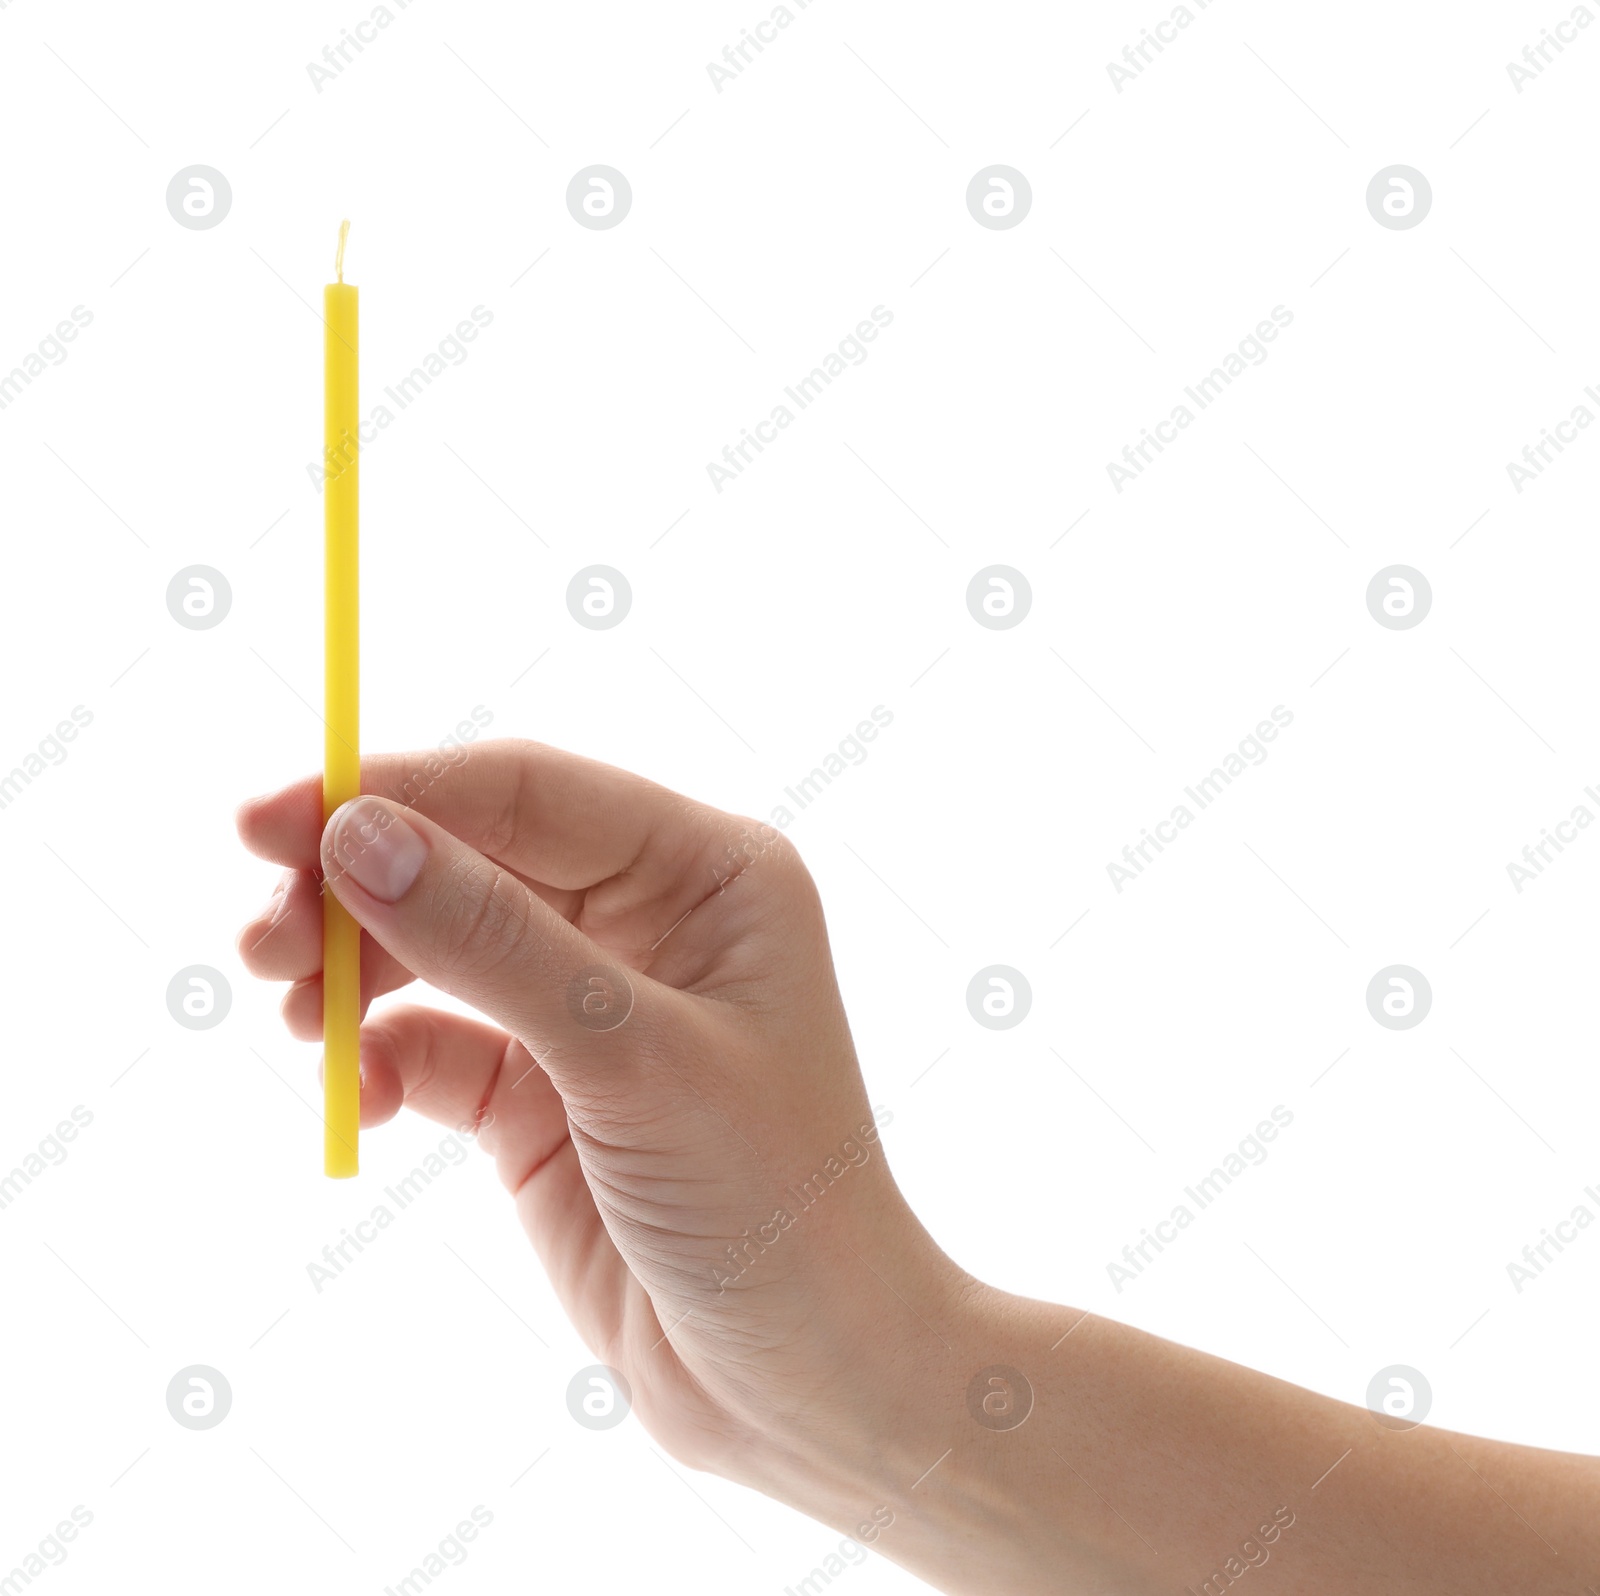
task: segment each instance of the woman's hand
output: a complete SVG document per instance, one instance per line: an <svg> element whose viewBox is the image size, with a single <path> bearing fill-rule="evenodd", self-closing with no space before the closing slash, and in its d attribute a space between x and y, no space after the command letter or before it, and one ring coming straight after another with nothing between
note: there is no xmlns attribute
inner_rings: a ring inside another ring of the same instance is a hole
<svg viewBox="0 0 1600 1596"><path fill-rule="evenodd" d="M904 1202L888 1170L842 1008L816 888L791 844L771 827L716 811L621 770L527 741L476 744L452 765L436 754L365 759L362 796L321 826L321 783L313 777L240 808L239 830L249 848L289 870L271 907L240 935L241 956L255 975L292 981L283 1014L297 1038L321 1035L321 882L325 881L363 926L363 1005L418 978L467 1002L495 1024L412 1005L384 1009L361 1028L362 1125L379 1125L404 1104L448 1125L476 1124L570 1318L600 1360L624 1374L640 1419L679 1460L739 1478L763 1477L778 1452L829 1451L875 1407L881 1374L861 1354L925 1336L972 1284L933 1245Z"/></svg>

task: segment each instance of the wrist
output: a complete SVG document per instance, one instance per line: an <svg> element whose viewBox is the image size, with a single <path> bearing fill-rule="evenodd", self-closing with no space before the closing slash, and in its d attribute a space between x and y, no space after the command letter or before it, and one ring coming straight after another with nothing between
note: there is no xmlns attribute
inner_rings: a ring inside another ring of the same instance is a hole
<svg viewBox="0 0 1600 1596"><path fill-rule="evenodd" d="M1031 1482L1060 1470L1047 1436L1063 1429L1060 1413L1040 1425L1041 1362L1082 1317L1080 1311L1027 1301L993 1289L960 1270L928 1240L928 1257L872 1262L880 1279L858 1299L864 1311L843 1341L848 1351L823 1388L795 1405L753 1447L733 1475L952 1592L1059 1590L1063 1560L1085 1555L1063 1513L1043 1522L1026 1505L1038 1495Z"/></svg>

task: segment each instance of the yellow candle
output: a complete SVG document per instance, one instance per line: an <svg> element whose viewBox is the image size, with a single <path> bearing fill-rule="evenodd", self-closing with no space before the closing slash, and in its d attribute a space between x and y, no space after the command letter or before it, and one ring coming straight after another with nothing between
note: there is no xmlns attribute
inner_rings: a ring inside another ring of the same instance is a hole
<svg viewBox="0 0 1600 1596"><path fill-rule="evenodd" d="M358 599L358 289L343 281L343 258L350 222L341 225L336 263L337 282L325 286L325 584L325 747L323 818L325 824L337 808L360 793ZM360 976L360 927L330 890L323 893L325 1175L336 1178L353 1176L358 1172Z"/></svg>

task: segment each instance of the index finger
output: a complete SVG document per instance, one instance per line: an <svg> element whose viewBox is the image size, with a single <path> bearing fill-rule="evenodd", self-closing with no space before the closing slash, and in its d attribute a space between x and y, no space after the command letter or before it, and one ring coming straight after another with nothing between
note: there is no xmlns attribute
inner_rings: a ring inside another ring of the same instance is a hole
<svg viewBox="0 0 1600 1596"><path fill-rule="evenodd" d="M587 896L572 907L586 929L648 905L652 922L671 925L737 876L762 852L784 853L774 828L719 811L630 772L553 747L523 739L498 739L449 750L363 757L361 791L413 808L477 850L533 883ZM241 838L254 853L290 868L319 871L323 822L321 777L312 776L241 806L236 817Z"/></svg>

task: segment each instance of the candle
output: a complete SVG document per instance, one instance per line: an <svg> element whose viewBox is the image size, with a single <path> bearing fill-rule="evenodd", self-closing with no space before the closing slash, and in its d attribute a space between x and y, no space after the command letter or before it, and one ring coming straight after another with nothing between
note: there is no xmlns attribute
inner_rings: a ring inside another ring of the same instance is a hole
<svg viewBox="0 0 1600 1596"><path fill-rule="evenodd" d="M329 473L325 488L325 742L323 820L360 792L358 600L358 289L343 281L343 259L350 223L342 222L336 259L337 283L325 285L325 464ZM333 893L323 889L325 1175L339 1179L358 1172L360 977L360 927Z"/></svg>

